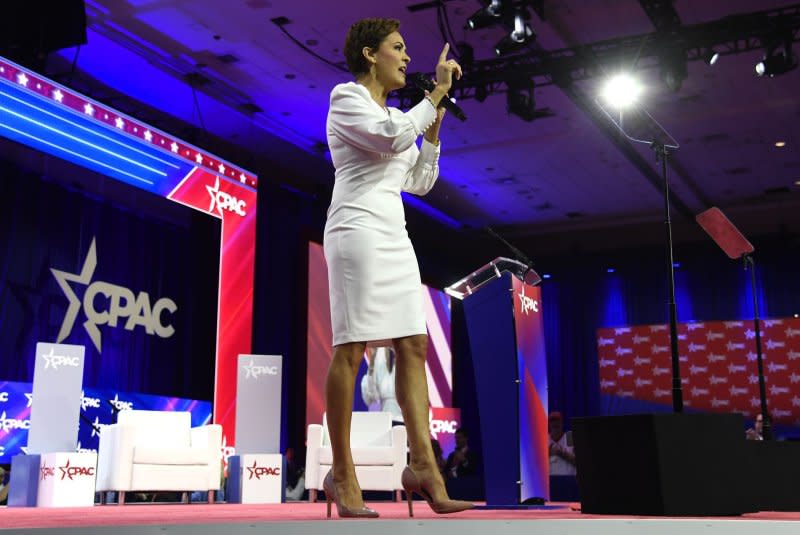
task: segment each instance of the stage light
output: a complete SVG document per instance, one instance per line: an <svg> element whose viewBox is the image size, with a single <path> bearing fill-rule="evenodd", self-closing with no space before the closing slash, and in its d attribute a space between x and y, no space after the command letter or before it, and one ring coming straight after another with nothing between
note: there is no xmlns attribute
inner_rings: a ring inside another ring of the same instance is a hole
<svg viewBox="0 0 800 535"><path fill-rule="evenodd" d="M680 90L682 83L688 75L686 60L686 50L678 48L672 48L663 52L660 56L660 77L665 84L671 91L676 92Z"/></svg>
<svg viewBox="0 0 800 535"><path fill-rule="evenodd" d="M623 73L611 78L607 81L602 91L603 98L612 106L619 109L629 107L635 105L641 94L642 88L635 78L629 74Z"/></svg>
<svg viewBox="0 0 800 535"><path fill-rule="evenodd" d="M495 46L495 53L500 56L512 53L522 49L530 42L536 38L536 34L532 28L526 22L530 17L529 13L524 9L518 9L514 15L514 28L511 33L499 41Z"/></svg>
<svg viewBox="0 0 800 535"><path fill-rule="evenodd" d="M607 268L607 273L611 273L609 274L615 273L615 268Z"/></svg>
<svg viewBox="0 0 800 535"><path fill-rule="evenodd" d="M542 275L542 278L545 279L550 279L551 277L551 275L546 273Z"/></svg>
<svg viewBox="0 0 800 535"><path fill-rule="evenodd" d="M492 0L489 5L479 10L467 19L467 27L472 30L488 27L500 21L502 10L502 2L499 0Z"/></svg>
<svg viewBox="0 0 800 535"><path fill-rule="evenodd" d="M785 141L779 141L775 142L775 147L782 148L786 145Z"/></svg>
<svg viewBox="0 0 800 535"><path fill-rule="evenodd" d="M719 58L719 53L715 52L712 47L704 52L702 56L704 61L710 66L712 66L716 63Z"/></svg>
<svg viewBox="0 0 800 535"><path fill-rule="evenodd" d="M507 112L515 115L527 122L533 121L537 116L535 109L534 85L533 80L529 79L511 80L507 82Z"/></svg>
<svg viewBox="0 0 800 535"><path fill-rule="evenodd" d="M792 70L798 66L797 58L793 52L792 47L792 38L789 36L783 39L781 45L775 44L774 41L767 46L767 50L762 59L755 67L755 71L758 76L766 76L771 77L783 74Z"/></svg>

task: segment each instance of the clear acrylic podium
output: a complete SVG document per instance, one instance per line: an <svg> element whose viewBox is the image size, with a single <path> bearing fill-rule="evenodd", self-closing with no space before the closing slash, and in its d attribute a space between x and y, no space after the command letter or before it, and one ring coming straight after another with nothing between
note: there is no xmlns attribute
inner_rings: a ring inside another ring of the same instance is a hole
<svg viewBox="0 0 800 535"><path fill-rule="evenodd" d="M484 479L487 506L511 507L549 499L548 409L547 374L540 288L534 285L542 280L529 266L511 259L499 257L445 289L449 295L462 300L474 374L484 461Z"/></svg>

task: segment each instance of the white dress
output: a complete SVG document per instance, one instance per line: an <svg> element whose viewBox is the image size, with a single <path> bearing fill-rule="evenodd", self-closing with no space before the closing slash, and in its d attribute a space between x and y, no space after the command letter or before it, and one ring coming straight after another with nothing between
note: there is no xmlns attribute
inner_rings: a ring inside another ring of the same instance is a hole
<svg viewBox="0 0 800 535"><path fill-rule="evenodd" d="M420 151L415 141L435 120L436 113L429 100L424 100L405 113L395 108L384 109L372 99L365 86L351 82L338 85L332 90L326 128L328 142L335 171L335 182L324 235L324 251L328 269L333 345L389 339L426 333L421 284L417 260L406 230L401 191L423 195L431 189L438 176L439 147L423 140Z"/></svg>

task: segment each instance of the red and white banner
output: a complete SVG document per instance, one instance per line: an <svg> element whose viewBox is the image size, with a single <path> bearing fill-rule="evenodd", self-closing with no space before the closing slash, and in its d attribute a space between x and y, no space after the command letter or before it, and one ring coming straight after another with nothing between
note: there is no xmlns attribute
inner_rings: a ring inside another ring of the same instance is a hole
<svg viewBox="0 0 800 535"><path fill-rule="evenodd" d="M760 411L760 406L754 322L740 321L680 323L678 327L680 366L685 406L704 411L737 412L753 417ZM599 374L601 393L671 405L671 356L668 325L662 324L597 329ZM775 423L800 426L800 318L762 319L761 326L763 361L769 411Z"/></svg>

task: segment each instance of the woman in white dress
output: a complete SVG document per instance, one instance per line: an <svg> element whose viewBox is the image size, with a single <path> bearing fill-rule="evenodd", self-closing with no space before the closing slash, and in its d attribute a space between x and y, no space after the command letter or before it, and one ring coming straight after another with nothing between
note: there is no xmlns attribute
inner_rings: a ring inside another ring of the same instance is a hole
<svg viewBox="0 0 800 535"><path fill-rule="evenodd" d="M447 60L448 45L444 46L436 66L436 88L408 112L385 106L388 93L404 86L409 57L396 19L363 19L349 28L345 43L345 56L356 81L338 85L331 92L326 131L335 172L335 182L324 235L324 250L328 267L334 352L326 383L327 420L333 455L333 467L324 480L329 516L331 501L336 503L339 516L376 517L378 513L364 506L350 451L350 427L355 381L367 342L391 339L397 353L396 374L396 395L404 416L410 448L410 463L401 476L409 498L409 514L412 514L411 492L418 492L437 513L455 512L472 507L472 503L449 500L434 459L428 431L428 398L425 368L427 337L418 264L406 230L401 190L423 195L431 189L438 175L439 131L445 111L437 106L451 87L453 76L461 77L461 67L453 60ZM415 140L424 133L421 150Z"/></svg>

